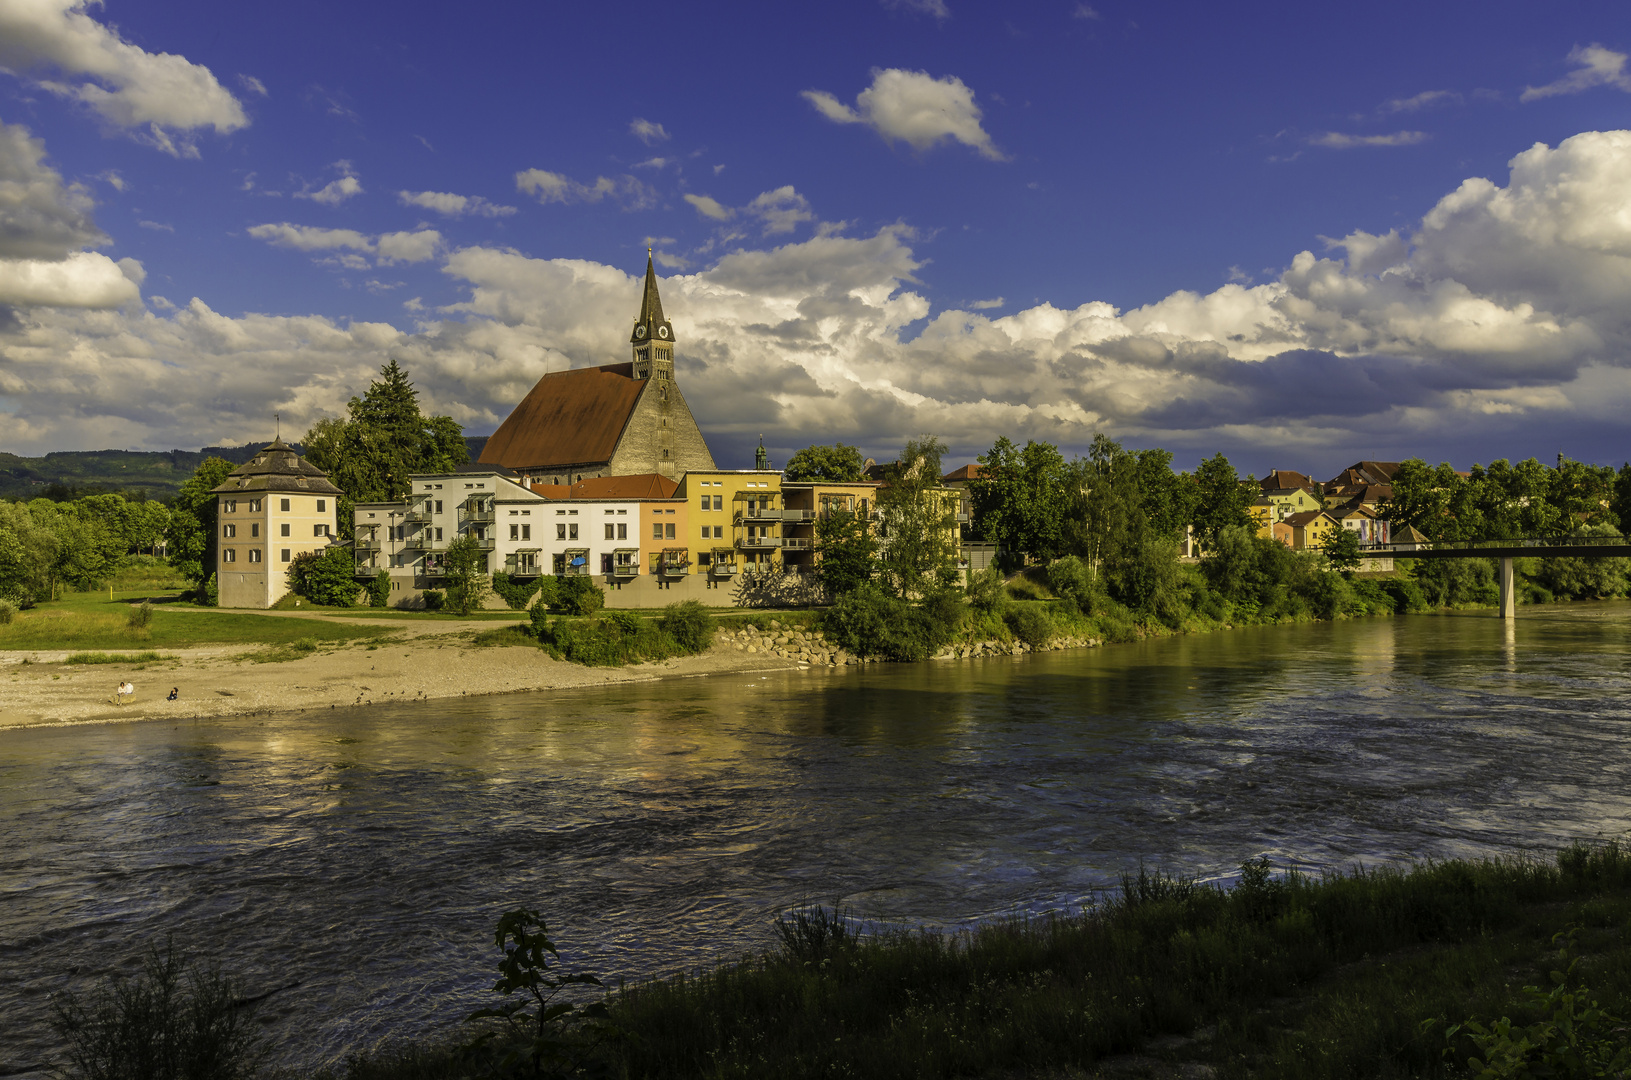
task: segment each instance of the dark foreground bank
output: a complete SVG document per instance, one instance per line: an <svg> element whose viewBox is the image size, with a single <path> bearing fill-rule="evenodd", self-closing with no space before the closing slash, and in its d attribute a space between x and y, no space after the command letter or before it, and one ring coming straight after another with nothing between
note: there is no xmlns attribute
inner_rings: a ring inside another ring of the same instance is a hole
<svg viewBox="0 0 1631 1080"><path fill-rule="evenodd" d="M319 1075L329 1080L495 1076L726 1077L948 1077L1183 1076L1188 1077L1627 1076L1631 1070L1631 848L1614 843L1570 846L1552 862L1501 858L1324 876L1275 876L1266 862L1248 863L1231 890L1141 872L1125 877L1119 892L1088 912L948 934L857 927L832 911L806 910L781 920L779 950L697 974L617 988L598 1003L566 1010L534 1007L564 980L561 1002L586 987L513 912L501 925L496 1006L517 1009L513 1024L491 1017L420 1041L359 1052ZM183 975L156 953L147 975L59 1007L59 1026L77 1052L74 1073L94 1076L249 1076L267 1049L243 1021L255 1005L206 972ZM205 1071L132 1072L131 1063L153 1059L161 1043L176 1062L194 1061Z"/></svg>

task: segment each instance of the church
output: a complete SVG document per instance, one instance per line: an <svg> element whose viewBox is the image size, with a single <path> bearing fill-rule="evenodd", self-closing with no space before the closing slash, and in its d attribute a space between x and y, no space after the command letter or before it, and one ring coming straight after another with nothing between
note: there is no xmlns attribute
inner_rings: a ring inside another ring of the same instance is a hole
<svg viewBox="0 0 1631 1080"><path fill-rule="evenodd" d="M486 442L478 464L505 468L521 475L524 483L571 485L590 478L657 473L676 481L687 472L713 470L716 464L674 378L675 334L671 323L664 318L653 262L649 253L640 311L630 337L632 361L545 374Z"/></svg>

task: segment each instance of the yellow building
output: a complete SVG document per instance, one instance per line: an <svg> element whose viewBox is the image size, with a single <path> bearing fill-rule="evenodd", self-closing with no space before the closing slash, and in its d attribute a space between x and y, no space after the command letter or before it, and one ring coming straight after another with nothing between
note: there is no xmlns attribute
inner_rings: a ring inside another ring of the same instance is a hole
<svg viewBox="0 0 1631 1080"><path fill-rule="evenodd" d="M869 523L874 521L876 488L880 485L875 481L839 482L821 482L783 483L784 508L782 517L784 538L783 557L785 567L811 573L819 560L816 545L817 520L831 512L850 513Z"/></svg>
<svg viewBox="0 0 1631 1080"><path fill-rule="evenodd" d="M1329 514L1321 510L1314 510L1288 516L1283 523L1291 528L1291 546L1295 549L1308 549L1321 547L1327 535L1331 532L1342 528L1342 524Z"/></svg>
<svg viewBox="0 0 1631 1080"><path fill-rule="evenodd" d="M305 552L322 550L333 542L337 518L337 500L343 493L327 479L327 475L277 439L247 463L233 470L225 482L216 488L218 524L216 570L220 607L269 608L288 592L287 573L294 558Z"/></svg>
<svg viewBox="0 0 1631 1080"><path fill-rule="evenodd" d="M681 479L676 495L688 504L685 526L693 556L692 571L706 575L711 584L725 584L741 572L765 572L782 567L782 553L789 538L783 533L783 501L781 473L772 469L688 471ZM794 538L792 549L808 549L810 541Z"/></svg>

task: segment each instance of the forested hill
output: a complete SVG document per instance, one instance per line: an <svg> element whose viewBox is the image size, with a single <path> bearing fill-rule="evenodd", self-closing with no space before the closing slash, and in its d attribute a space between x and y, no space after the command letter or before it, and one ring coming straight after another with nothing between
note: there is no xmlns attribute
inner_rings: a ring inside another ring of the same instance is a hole
<svg viewBox="0 0 1631 1080"><path fill-rule="evenodd" d="M211 446L200 450L142 451L114 450L54 452L34 459L0 452L0 499L30 499L42 496L66 497L103 491L129 493L144 492L151 498L169 500L203 460L214 455L239 465L249 460L265 443L255 442L233 447ZM465 437L472 462L478 458L488 436Z"/></svg>

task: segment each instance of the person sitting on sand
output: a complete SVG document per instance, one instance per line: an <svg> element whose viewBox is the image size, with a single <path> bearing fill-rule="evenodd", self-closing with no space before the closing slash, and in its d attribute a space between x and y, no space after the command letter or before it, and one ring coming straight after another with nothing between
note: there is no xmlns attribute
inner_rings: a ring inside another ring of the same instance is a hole
<svg viewBox="0 0 1631 1080"><path fill-rule="evenodd" d="M178 700L179 694L179 687L173 687L168 696L166 701L174 701Z"/></svg>
<svg viewBox="0 0 1631 1080"><path fill-rule="evenodd" d="M120 683L116 692L116 701L119 705L125 703L126 698L133 697L134 691L133 684L127 680Z"/></svg>

